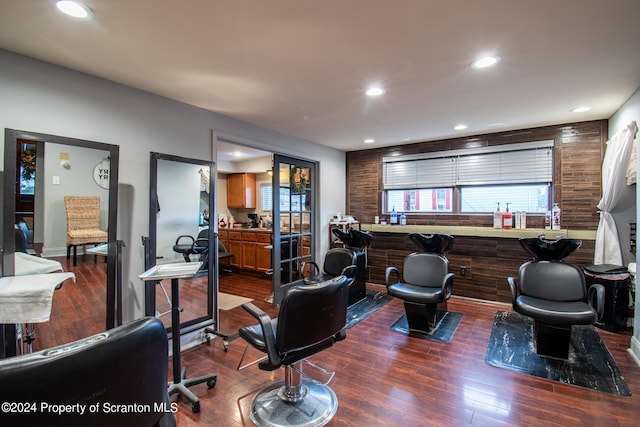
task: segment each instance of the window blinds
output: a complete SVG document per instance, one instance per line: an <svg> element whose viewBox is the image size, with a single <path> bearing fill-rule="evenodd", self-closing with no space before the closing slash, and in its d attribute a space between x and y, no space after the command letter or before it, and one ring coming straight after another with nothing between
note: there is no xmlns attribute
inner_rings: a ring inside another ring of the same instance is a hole
<svg viewBox="0 0 640 427"><path fill-rule="evenodd" d="M450 151L398 157L383 158L383 189L431 188L467 185L488 185L534 183L547 183L553 181L553 141L542 141L530 143L514 144L502 146Z"/></svg>

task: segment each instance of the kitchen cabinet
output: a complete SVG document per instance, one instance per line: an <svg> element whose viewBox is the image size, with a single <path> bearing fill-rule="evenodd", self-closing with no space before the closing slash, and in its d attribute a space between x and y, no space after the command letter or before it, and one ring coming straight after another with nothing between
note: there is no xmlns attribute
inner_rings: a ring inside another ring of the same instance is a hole
<svg viewBox="0 0 640 427"><path fill-rule="evenodd" d="M239 173L235 174L229 174L227 177L227 206L230 208L256 208L256 174L250 173Z"/></svg>
<svg viewBox="0 0 640 427"><path fill-rule="evenodd" d="M268 272L271 268L271 234L263 233L257 233L256 236L256 270L263 272Z"/></svg>
<svg viewBox="0 0 640 427"><path fill-rule="evenodd" d="M228 243L227 247L228 251L233 253L235 255L230 258L230 265L233 267L242 267L243 259L242 260L243 250L242 233L239 231L228 231Z"/></svg>
<svg viewBox="0 0 640 427"><path fill-rule="evenodd" d="M220 232L220 240L224 243L228 251L235 254L230 260L231 266L253 271L266 272L271 269L271 232L261 231L251 231L237 230L233 229L225 232Z"/></svg>
<svg viewBox="0 0 640 427"><path fill-rule="evenodd" d="M255 270L256 268L256 234L248 232L242 232L242 267L246 269Z"/></svg>

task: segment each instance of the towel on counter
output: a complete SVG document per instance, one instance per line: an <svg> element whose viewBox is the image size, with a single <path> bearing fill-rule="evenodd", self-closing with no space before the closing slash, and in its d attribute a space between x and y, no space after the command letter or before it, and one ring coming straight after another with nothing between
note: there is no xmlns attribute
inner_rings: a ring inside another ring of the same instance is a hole
<svg viewBox="0 0 640 427"><path fill-rule="evenodd" d="M75 281L75 273L66 272L62 273L39 274L20 276L0 277L0 323L5 324L36 323L49 321L50 317L54 291L61 283L70 278Z"/></svg>
<svg viewBox="0 0 640 427"><path fill-rule="evenodd" d="M18 276L38 274L57 272L63 272L64 270L60 262L21 252L16 252L14 257L15 261L15 275Z"/></svg>

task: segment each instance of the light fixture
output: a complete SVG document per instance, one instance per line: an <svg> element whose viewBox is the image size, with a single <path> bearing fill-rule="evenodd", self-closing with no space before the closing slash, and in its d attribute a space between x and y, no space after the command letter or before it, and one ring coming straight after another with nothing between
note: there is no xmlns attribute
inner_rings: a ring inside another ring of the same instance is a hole
<svg viewBox="0 0 640 427"><path fill-rule="evenodd" d="M381 95L385 93L385 90L382 88L378 86L372 86L374 87L370 87L366 92L367 95L371 97L376 97Z"/></svg>
<svg viewBox="0 0 640 427"><path fill-rule="evenodd" d="M471 67L477 69L490 67L498 63L501 59L501 57L496 55L488 55L480 58L475 61L471 64Z"/></svg>
<svg viewBox="0 0 640 427"><path fill-rule="evenodd" d="M364 142L366 144L371 144L375 142L375 140L371 138L367 138L369 139L365 139Z"/></svg>
<svg viewBox="0 0 640 427"><path fill-rule="evenodd" d="M455 126L454 125L454 130L463 130L467 129L468 126L464 124L459 124Z"/></svg>
<svg viewBox="0 0 640 427"><path fill-rule="evenodd" d="M93 11L86 5L78 1L64 0L53 0L52 3L56 8L56 9L65 14L79 20L90 20L94 18Z"/></svg>
<svg viewBox="0 0 640 427"><path fill-rule="evenodd" d="M580 113L585 112L591 110L591 107L585 106L580 106L572 109L569 111L576 113Z"/></svg>
<svg viewBox="0 0 640 427"><path fill-rule="evenodd" d="M266 172L269 176L273 176L273 169L268 169L270 170L266 170Z"/></svg>

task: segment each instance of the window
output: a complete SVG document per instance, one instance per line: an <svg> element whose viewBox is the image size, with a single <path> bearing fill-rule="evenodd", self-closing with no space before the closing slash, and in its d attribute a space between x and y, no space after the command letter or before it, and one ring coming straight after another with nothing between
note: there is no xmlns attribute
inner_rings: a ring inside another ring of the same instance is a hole
<svg viewBox="0 0 640 427"><path fill-rule="evenodd" d="M272 185L260 185L260 210L264 212L272 210L273 202L273 196Z"/></svg>
<svg viewBox="0 0 640 427"><path fill-rule="evenodd" d="M440 188L438 189L425 189L403 190L389 190L386 195L387 205L387 211L394 209L399 212L452 212L453 208L453 189L449 188Z"/></svg>
<svg viewBox="0 0 640 427"><path fill-rule="evenodd" d="M383 187L385 191L385 206L388 212L394 208L398 211L409 212L446 212L485 213L495 211L499 201L503 212L508 202L511 211L543 212L549 209L551 198L550 190L553 177L553 140L525 143L401 156L383 157Z"/></svg>
<svg viewBox="0 0 640 427"><path fill-rule="evenodd" d="M296 194L290 195L290 189L287 187L280 187L280 211L299 211L306 210L305 206L306 200L306 194ZM271 185L260 185L260 209L265 212L272 210L273 200L273 190Z"/></svg>

